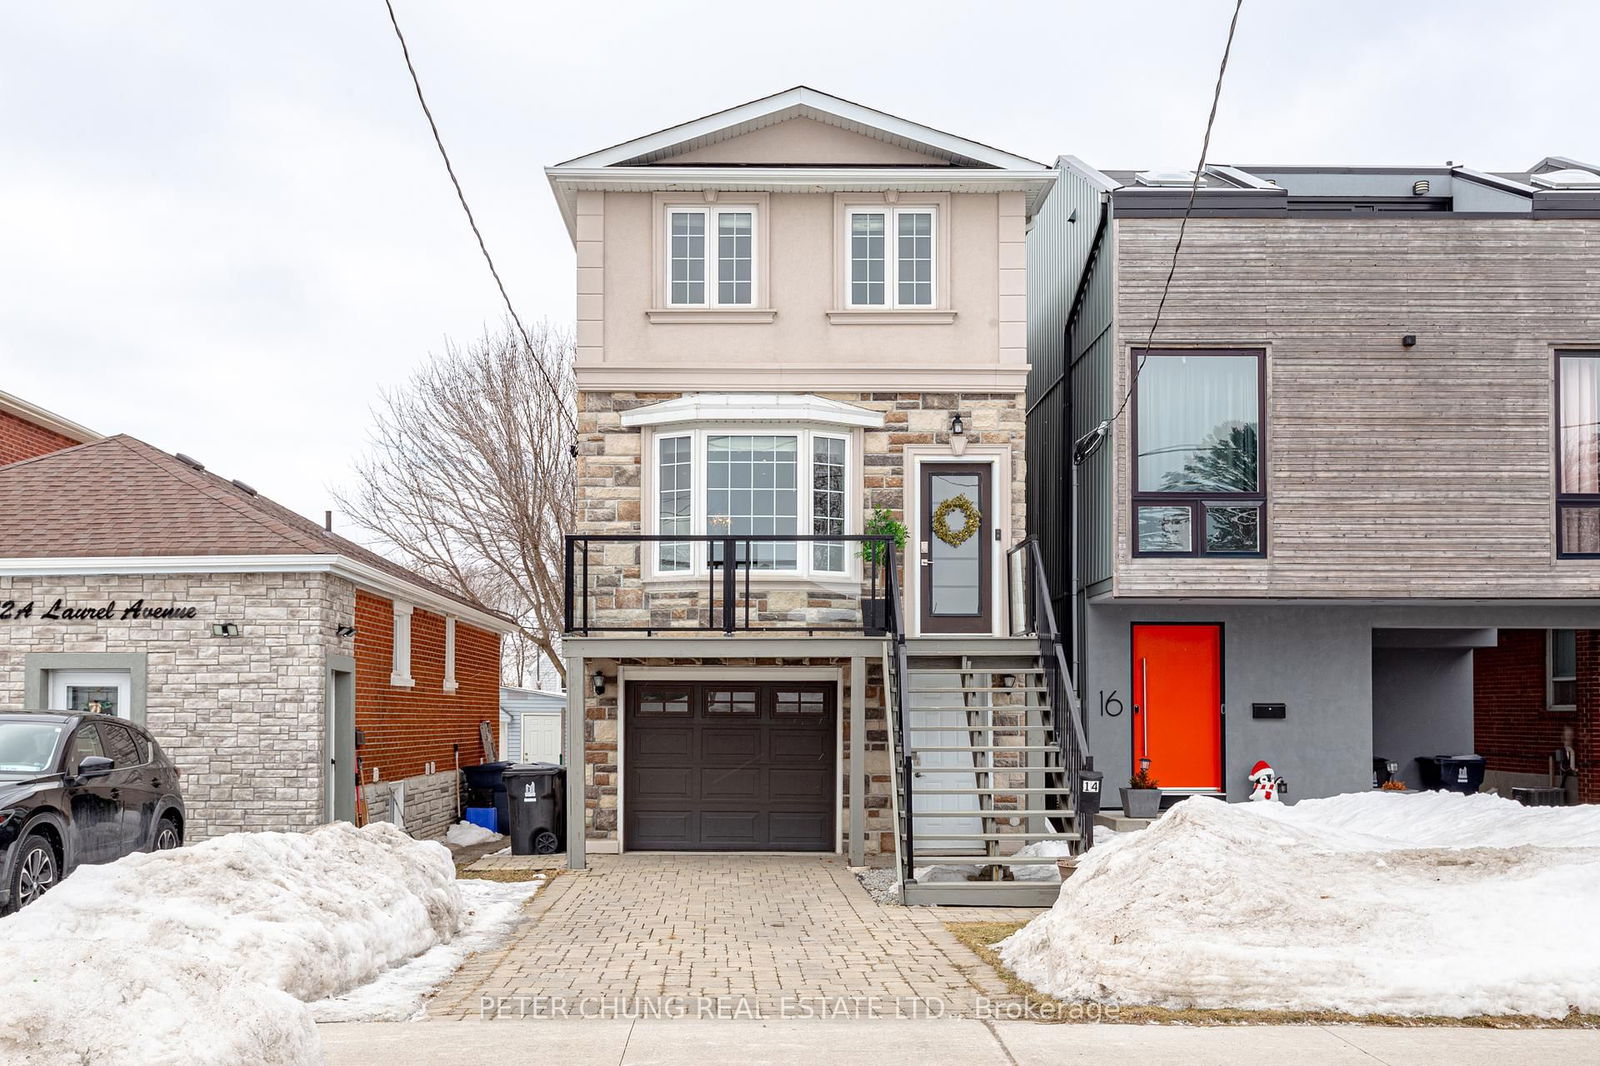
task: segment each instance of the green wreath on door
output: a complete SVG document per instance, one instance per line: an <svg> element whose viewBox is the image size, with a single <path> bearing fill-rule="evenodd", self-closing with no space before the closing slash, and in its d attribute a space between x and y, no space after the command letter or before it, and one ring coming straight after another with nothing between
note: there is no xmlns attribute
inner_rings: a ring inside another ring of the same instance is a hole
<svg viewBox="0 0 1600 1066"><path fill-rule="evenodd" d="M933 517L933 531L940 540L953 547L958 547L978 532L981 526L981 513L976 504L963 493L943 500L936 508ZM958 528L951 528L950 517L955 512L960 512L965 522Z"/></svg>

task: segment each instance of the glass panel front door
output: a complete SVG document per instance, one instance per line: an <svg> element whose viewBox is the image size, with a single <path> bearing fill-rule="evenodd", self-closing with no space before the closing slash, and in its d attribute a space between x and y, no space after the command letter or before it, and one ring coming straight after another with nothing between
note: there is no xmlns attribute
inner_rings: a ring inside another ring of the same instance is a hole
<svg viewBox="0 0 1600 1066"><path fill-rule="evenodd" d="M923 633L988 633L993 629L990 616L993 525L991 517L990 467L986 465L930 463L922 467L922 502L918 540L922 574L920 622Z"/></svg>

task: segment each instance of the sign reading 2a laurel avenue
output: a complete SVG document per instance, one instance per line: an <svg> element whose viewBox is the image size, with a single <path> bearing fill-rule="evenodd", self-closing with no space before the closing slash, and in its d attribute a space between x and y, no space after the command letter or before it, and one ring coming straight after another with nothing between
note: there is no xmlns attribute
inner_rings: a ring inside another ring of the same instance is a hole
<svg viewBox="0 0 1600 1066"><path fill-rule="evenodd" d="M101 606L71 606L61 599L55 599L48 608L39 609L39 600L20 604L14 600L0 601L0 621L32 619L69 621L194 619L199 610L193 606L148 606L142 598L119 609L117 601L110 601Z"/></svg>

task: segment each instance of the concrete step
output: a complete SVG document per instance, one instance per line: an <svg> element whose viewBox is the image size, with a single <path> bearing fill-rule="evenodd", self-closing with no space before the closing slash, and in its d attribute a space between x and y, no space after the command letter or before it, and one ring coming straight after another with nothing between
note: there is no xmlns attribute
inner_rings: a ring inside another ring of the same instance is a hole
<svg viewBox="0 0 1600 1066"><path fill-rule="evenodd" d="M1011 866L1056 864L1057 856L982 855L936 854L917 852L914 857L916 865L998 865Z"/></svg>
<svg viewBox="0 0 1600 1066"><path fill-rule="evenodd" d="M1028 766L1017 767L1007 766L993 766L986 764L976 764L969 767L929 767L913 766L913 774L942 773L978 773L982 774L1001 773L1058 773L1063 772L1061 767L1056 765ZM1003 788L997 791L1008 791ZM1056 789L1050 791L1066 791Z"/></svg>
<svg viewBox="0 0 1600 1066"><path fill-rule="evenodd" d="M980 882L939 882L924 885L913 882L902 885L902 901L908 905L931 905L1017 907L1049 907L1055 903L1060 893L1060 883L1053 881L984 881Z"/></svg>
<svg viewBox="0 0 1600 1066"><path fill-rule="evenodd" d="M919 745L911 747L911 754L931 752L966 752L970 753L985 752L1060 752L1058 745L990 745L968 746L937 746Z"/></svg>
<svg viewBox="0 0 1600 1066"><path fill-rule="evenodd" d="M906 696L933 694L995 694L1042 693L1048 690L1042 686L1015 686L1011 687L985 686L974 686L952 687L917 688L908 687L905 691Z"/></svg>
<svg viewBox="0 0 1600 1066"><path fill-rule="evenodd" d="M1034 833L1017 831L1012 833L916 834L914 838L916 843L929 842L978 841L1014 842L1024 844L1045 840L1065 840L1072 841L1081 839L1081 834L1075 831ZM945 817L945 812L929 813L926 817ZM923 853L919 850L916 854L920 857Z"/></svg>

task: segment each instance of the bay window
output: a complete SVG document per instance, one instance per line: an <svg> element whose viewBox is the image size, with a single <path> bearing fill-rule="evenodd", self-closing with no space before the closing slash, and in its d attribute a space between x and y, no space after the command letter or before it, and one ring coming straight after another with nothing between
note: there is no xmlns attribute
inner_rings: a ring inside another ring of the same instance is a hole
<svg viewBox="0 0 1600 1066"><path fill-rule="evenodd" d="M852 208L846 213L849 271L847 286L850 307L929 308L935 306L934 269L935 211L930 207L888 207Z"/></svg>
<svg viewBox="0 0 1600 1066"><path fill-rule="evenodd" d="M1600 351L1562 351L1557 353L1558 452L1556 537L1558 554L1563 557L1600 557Z"/></svg>
<svg viewBox="0 0 1600 1066"><path fill-rule="evenodd" d="M1262 388L1263 352L1251 350L1153 350L1133 353L1138 372L1134 400L1135 463L1133 477L1134 554L1142 556L1263 555L1265 494L1261 468Z"/></svg>
<svg viewBox="0 0 1600 1066"><path fill-rule="evenodd" d="M654 451L656 530L659 534L760 535L808 534L844 535L848 519L847 475L850 437L837 431L741 427L662 431L655 439ZM851 555L843 544L769 541L735 545L736 564L749 564L753 570L794 574L845 575ZM657 574L703 572L723 565L723 544L659 543L654 560Z"/></svg>
<svg viewBox="0 0 1600 1066"><path fill-rule="evenodd" d="M674 207L667 208L667 305L678 307L752 306L754 301L754 271L755 211L751 205Z"/></svg>

